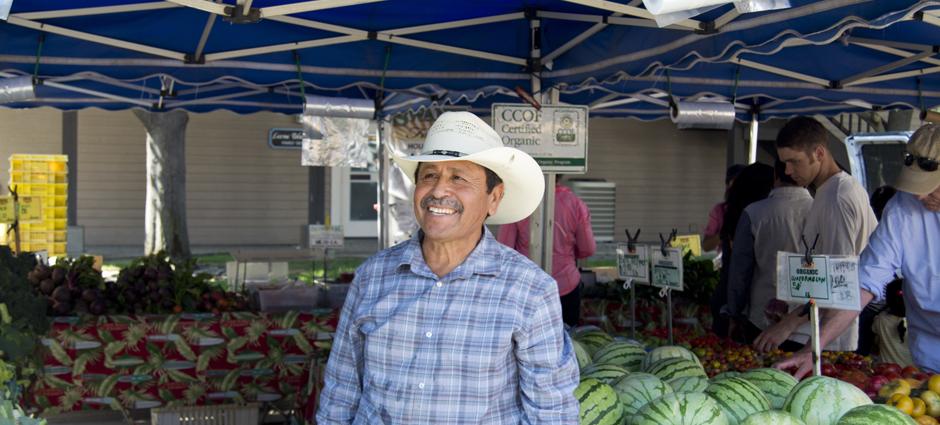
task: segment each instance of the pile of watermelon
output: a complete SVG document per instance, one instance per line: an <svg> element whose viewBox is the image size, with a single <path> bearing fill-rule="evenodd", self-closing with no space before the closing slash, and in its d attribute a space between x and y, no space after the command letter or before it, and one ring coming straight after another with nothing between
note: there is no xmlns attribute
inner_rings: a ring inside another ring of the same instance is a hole
<svg viewBox="0 0 940 425"><path fill-rule="evenodd" d="M753 369L743 373L731 371L720 374L710 379L696 354L681 346L646 347L642 343L620 337L615 338L594 326L582 326L571 330L571 336L581 373L581 382L574 394L580 403L580 424L596 425L875 425L915 424L912 419L891 406L875 405L865 393L851 384L826 376L808 378L800 382L786 372L770 368Z"/></svg>

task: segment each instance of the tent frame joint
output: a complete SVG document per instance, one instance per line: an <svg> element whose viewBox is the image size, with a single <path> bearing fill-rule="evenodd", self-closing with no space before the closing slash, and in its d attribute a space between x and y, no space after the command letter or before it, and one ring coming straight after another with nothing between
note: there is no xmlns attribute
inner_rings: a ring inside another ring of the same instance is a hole
<svg viewBox="0 0 940 425"><path fill-rule="evenodd" d="M837 80L833 80L829 82L828 87L830 89L834 89L838 90L844 88L841 82Z"/></svg>
<svg viewBox="0 0 940 425"><path fill-rule="evenodd" d="M710 35L718 33L719 31L718 27L715 21L709 21L705 22L701 22L699 25L699 28L694 31L697 34L706 35Z"/></svg>
<svg viewBox="0 0 940 425"><path fill-rule="evenodd" d="M538 11L536 8L532 7L526 7L523 12L524 14L524 19L528 20L539 19L538 15Z"/></svg>
<svg viewBox="0 0 940 425"><path fill-rule="evenodd" d="M543 70L544 66L540 58L530 58L526 60L525 72L531 74L535 73L539 73Z"/></svg>
<svg viewBox="0 0 940 425"><path fill-rule="evenodd" d="M184 57L184 64L194 64L203 65L206 63L205 58L205 54L201 54L197 57L192 53L187 53Z"/></svg>
<svg viewBox="0 0 940 425"><path fill-rule="evenodd" d="M367 39L371 41L373 41L377 40L378 36L378 35L377 31L369 31L367 34Z"/></svg>
<svg viewBox="0 0 940 425"><path fill-rule="evenodd" d="M261 19L261 10L257 8L250 8L246 14L242 3L237 5L224 7L225 15L222 20L235 24L258 23Z"/></svg>

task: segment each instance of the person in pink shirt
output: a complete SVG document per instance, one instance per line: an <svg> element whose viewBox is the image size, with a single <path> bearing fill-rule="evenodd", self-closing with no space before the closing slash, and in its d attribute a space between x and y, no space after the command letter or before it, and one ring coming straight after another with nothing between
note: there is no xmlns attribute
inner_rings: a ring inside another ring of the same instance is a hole
<svg viewBox="0 0 940 425"><path fill-rule="evenodd" d="M581 288L580 273L575 260L590 257L595 253L596 245L590 222L590 214L586 204L567 187L561 184L561 174L556 179L552 269L551 274L558 285L564 323L570 326L577 326L580 319L580 308ZM496 240L527 256L529 252L529 217L521 221L501 226Z"/></svg>
<svg viewBox="0 0 940 425"><path fill-rule="evenodd" d="M746 166L742 164L735 164L727 168L726 172L725 181L726 188L725 195L725 201L715 204L709 213L708 221L703 234L703 251L709 251L716 250L721 252L720 234L723 223L724 216L727 210L727 205L726 203L728 192L735 178Z"/></svg>

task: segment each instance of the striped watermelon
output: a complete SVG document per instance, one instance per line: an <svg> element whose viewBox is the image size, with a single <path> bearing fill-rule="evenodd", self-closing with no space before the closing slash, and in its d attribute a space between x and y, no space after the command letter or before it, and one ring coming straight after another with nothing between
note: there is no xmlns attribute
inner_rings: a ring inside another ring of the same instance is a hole
<svg viewBox="0 0 940 425"><path fill-rule="evenodd" d="M624 376L629 374L629 371L619 366L608 364L593 364L580 371L582 380L590 378L596 379L604 383L609 385L618 380Z"/></svg>
<svg viewBox="0 0 940 425"><path fill-rule="evenodd" d="M632 425L729 425L728 419L716 402L708 396L702 393L671 393L652 401L638 411L632 422Z"/></svg>
<svg viewBox="0 0 940 425"><path fill-rule="evenodd" d="M703 376L684 376L671 379L667 383L673 390L673 391L678 393L687 392L704 392L709 385L709 380Z"/></svg>
<svg viewBox="0 0 940 425"><path fill-rule="evenodd" d="M646 373L633 373L623 377L614 384L613 388L617 391L620 401L623 406L624 415L628 417L633 415L649 402L662 396L674 392L671 388L654 375Z"/></svg>
<svg viewBox="0 0 940 425"><path fill-rule="evenodd" d="M787 412L779 410L768 410L770 411L760 412L747 417L740 425L804 425L806 424ZM876 425L874 424L867 424L870 425Z"/></svg>
<svg viewBox="0 0 940 425"><path fill-rule="evenodd" d="M643 368L645 369L649 367L653 364L661 360L669 358L682 358L701 362L694 353L682 346L663 346L654 349L649 352L644 360Z"/></svg>
<svg viewBox="0 0 940 425"><path fill-rule="evenodd" d="M916 425L916 422L908 415L894 407L885 405L872 404L856 407L850 410L838 420L837 425Z"/></svg>
<svg viewBox="0 0 940 425"><path fill-rule="evenodd" d="M761 368L750 370L740 376L747 380L762 390L769 400L773 409L782 409L785 399L792 389L800 382L794 377L788 373L774 368Z"/></svg>
<svg viewBox="0 0 940 425"><path fill-rule="evenodd" d="M647 369L643 371L655 375L664 381L668 381L674 378L686 376L697 376L708 377L703 367L696 361L683 358L666 358L653 364Z"/></svg>
<svg viewBox="0 0 940 425"><path fill-rule="evenodd" d="M581 342L592 357L598 350L612 342L613 338L608 334L598 328L591 326L589 327L585 326L583 327L575 328L573 331L573 339Z"/></svg>
<svg viewBox="0 0 940 425"><path fill-rule="evenodd" d="M592 363L590 355L584 345L577 341L572 339L571 341L578 363L579 369L583 369Z"/></svg>
<svg viewBox="0 0 940 425"><path fill-rule="evenodd" d="M645 348L641 344L615 341L598 350L593 357L593 363L602 364L613 364L624 368L631 372L639 371L646 354Z"/></svg>
<svg viewBox="0 0 940 425"><path fill-rule="evenodd" d="M713 397L728 417L729 424L734 425L740 424L743 420L752 414L770 410L770 402L760 389L743 378L728 378L720 380L713 381L704 392Z"/></svg>
<svg viewBox="0 0 940 425"><path fill-rule="evenodd" d="M834 425L848 411L859 406L873 404L865 393L853 385L834 378L823 376L815 376L804 380L795 386L785 400L783 410L786 410L809 425Z"/></svg>
<svg viewBox="0 0 940 425"><path fill-rule="evenodd" d="M739 377L743 374L742 373L737 371L731 370L730 370L718 374L711 378L715 380L716 380L734 377Z"/></svg>
<svg viewBox="0 0 940 425"><path fill-rule="evenodd" d="M582 325L572 328L571 328L569 332L572 338L576 338L582 335L593 332L604 332L600 327L593 325Z"/></svg>
<svg viewBox="0 0 940 425"><path fill-rule="evenodd" d="M597 380L589 378L582 381L574 391L574 395L579 401L580 412L579 416L581 425L591 424L592 425L620 425L622 421L622 407L617 394L612 387Z"/></svg>

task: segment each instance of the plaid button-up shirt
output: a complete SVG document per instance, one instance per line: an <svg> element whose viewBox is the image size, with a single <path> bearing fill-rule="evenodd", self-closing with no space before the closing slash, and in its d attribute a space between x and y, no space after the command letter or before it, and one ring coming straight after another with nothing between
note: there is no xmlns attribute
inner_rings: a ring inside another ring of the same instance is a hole
<svg viewBox="0 0 940 425"><path fill-rule="evenodd" d="M437 277L423 260L419 236L373 256L359 267L342 311L327 368L317 416L317 424L351 423L356 424L577 424L578 402L572 395L580 377L571 342L563 329L557 286L552 278L523 256L496 241L487 229L483 238L465 261L442 279Z"/></svg>

